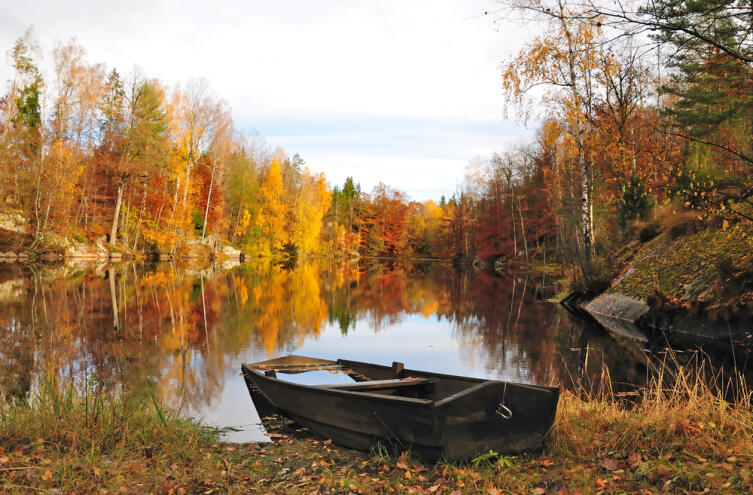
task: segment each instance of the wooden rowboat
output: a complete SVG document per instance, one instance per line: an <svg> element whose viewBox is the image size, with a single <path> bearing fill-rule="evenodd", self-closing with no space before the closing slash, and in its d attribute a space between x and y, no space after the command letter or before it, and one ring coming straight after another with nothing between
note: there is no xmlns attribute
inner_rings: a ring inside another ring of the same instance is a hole
<svg viewBox="0 0 753 495"><path fill-rule="evenodd" d="M550 432L555 416L559 395L559 388L465 377L405 369L401 363L393 363L392 367L341 359L333 361L296 356L288 356L242 366L243 375L254 403L261 413L279 412L316 433L346 447L367 450L379 441L417 452L429 459L445 458L455 460L471 458L492 450L500 454L513 454L540 448ZM311 386L299 384L277 378L277 373L299 373L314 370L341 371L355 381L345 384Z"/></svg>

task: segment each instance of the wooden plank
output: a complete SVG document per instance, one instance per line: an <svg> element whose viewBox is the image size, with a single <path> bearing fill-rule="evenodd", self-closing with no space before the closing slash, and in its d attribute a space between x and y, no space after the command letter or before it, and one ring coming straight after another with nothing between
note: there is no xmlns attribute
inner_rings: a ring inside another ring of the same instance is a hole
<svg viewBox="0 0 753 495"><path fill-rule="evenodd" d="M321 365L312 364L310 365L278 365L274 366L258 365L253 366L253 368L262 371L276 371L282 373L293 374L314 371L340 371L344 368L340 365L321 366Z"/></svg>
<svg viewBox="0 0 753 495"><path fill-rule="evenodd" d="M306 372L311 371L337 371L342 370L343 366L335 361L296 355L289 355L281 357L246 365L245 366L250 369L255 369L263 371L271 370L289 374Z"/></svg>
<svg viewBox="0 0 753 495"><path fill-rule="evenodd" d="M424 378L405 378L401 379L393 379L383 380L365 381L353 383L326 385L320 385L321 388L356 391L361 391L383 389L388 389L405 387L431 384L434 381Z"/></svg>

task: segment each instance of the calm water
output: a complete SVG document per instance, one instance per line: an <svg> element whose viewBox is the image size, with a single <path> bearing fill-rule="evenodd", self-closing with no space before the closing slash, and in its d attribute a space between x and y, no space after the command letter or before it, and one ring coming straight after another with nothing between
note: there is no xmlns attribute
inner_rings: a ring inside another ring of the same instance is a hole
<svg viewBox="0 0 753 495"><path fill-rule="evenodd" d="M451 266L436 263L420 264L375 263L355 265L332 265L312 261L289 270L280 267L246 264L236 267L193 269L168 264L104 267L2 268L0 279L0 397L27 396L35 390L39 376L50 372L81 387L90 382L128 390L152 386L162 402L212 424L242 429L228 434L229 441L259 441L265 438L240 373L240 364L292 353L332 359L340 357L386 364L402 360L406 367L532 383L597 384L608 366L613 386L644 381L646 370L640 349L570 315L558 305L545 301L558 289L552 276L514 272L503 275L455 271ZM339 377L320 372L316 377L287 376L298 381L335 381Z"/></svg>

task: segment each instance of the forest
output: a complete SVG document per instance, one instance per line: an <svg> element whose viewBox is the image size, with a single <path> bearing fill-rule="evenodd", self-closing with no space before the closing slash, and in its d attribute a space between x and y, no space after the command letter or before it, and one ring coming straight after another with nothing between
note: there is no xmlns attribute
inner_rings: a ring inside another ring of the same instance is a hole
<svg viewBox="0 0 753 495"><path fill-rule="evenodd" d="M488 157L471 159L453 196L419 202L385 184L363 192L356 176L332 187L324 175L311 172L301 156L270 148L259 136L245 136L235 128L229 104L215 95L206 79L170 87L134 68L128 75L87 60L85 49L74 40L56 43L51 55L55 73L45 81L39 66L40 51L30 29L8 51L12 78L0 103L0 196L5 217L0 235L4 248L43 252L71 242L105 244L111 251L180 256L191 242L211 236L238 247L249 257L295 258L300 255L444 258L459 261L558 260L576 277L595 278L612 253L635 238L647 240L663 229L692 232L709 226L745 237L753 219L751 125L753 121L751 56L746 7L731 3L699 2L691 10L673 10L674 1L651 3L636 13L586 5L526 0L487 15L504 17L511 9L544 27L543 33L526 41L518 54L500 64L500 80L508 111L536 129L531 141Z"/></svg>
<svg viewBox="0 0 753 495"><path fill-rule="evenodd" d="M489 0L497 7L462 22L521 23L528 30L498 29L500 48L515 46L514 53L500 62L495 76L507 115L532 130L525 141L487 156L470 157L452 194L419 202L385 182L367 190L355 174L336 184L317 171L328 167L240 129L228 104L204 78L171 84L141 70L91 60L78 40L59 41L44 54L31 27L8 47L0 98L0 445L0 487L11 493L377 493L750 493L753 480L753 394L750 390L753 300L753 24L750 0L640 0L639 5L578 0ZM410 445L377 442L367 453L341 448L282 418L262 418L250 406L240 364L292 353L402 362L419 369L560 387L555 423L539 450L506 456L491 449L465 461L426 462ZM254 429L261 435L236 442L226 436ZM286 10L279 26L295 26ZM388 75L402 84L397 63Z"/></svg>

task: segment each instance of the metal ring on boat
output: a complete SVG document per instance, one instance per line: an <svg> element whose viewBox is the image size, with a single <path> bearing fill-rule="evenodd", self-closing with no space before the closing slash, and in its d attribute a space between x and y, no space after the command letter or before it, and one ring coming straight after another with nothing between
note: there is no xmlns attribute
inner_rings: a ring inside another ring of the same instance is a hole
<svg viewBox="0 0 753 495"><path fill-rule="evenodd" d="M495 411L495 413L499 416L504 419L511 419L513 414L511 410L502 402L500 402L498 407Z"/></svg>

